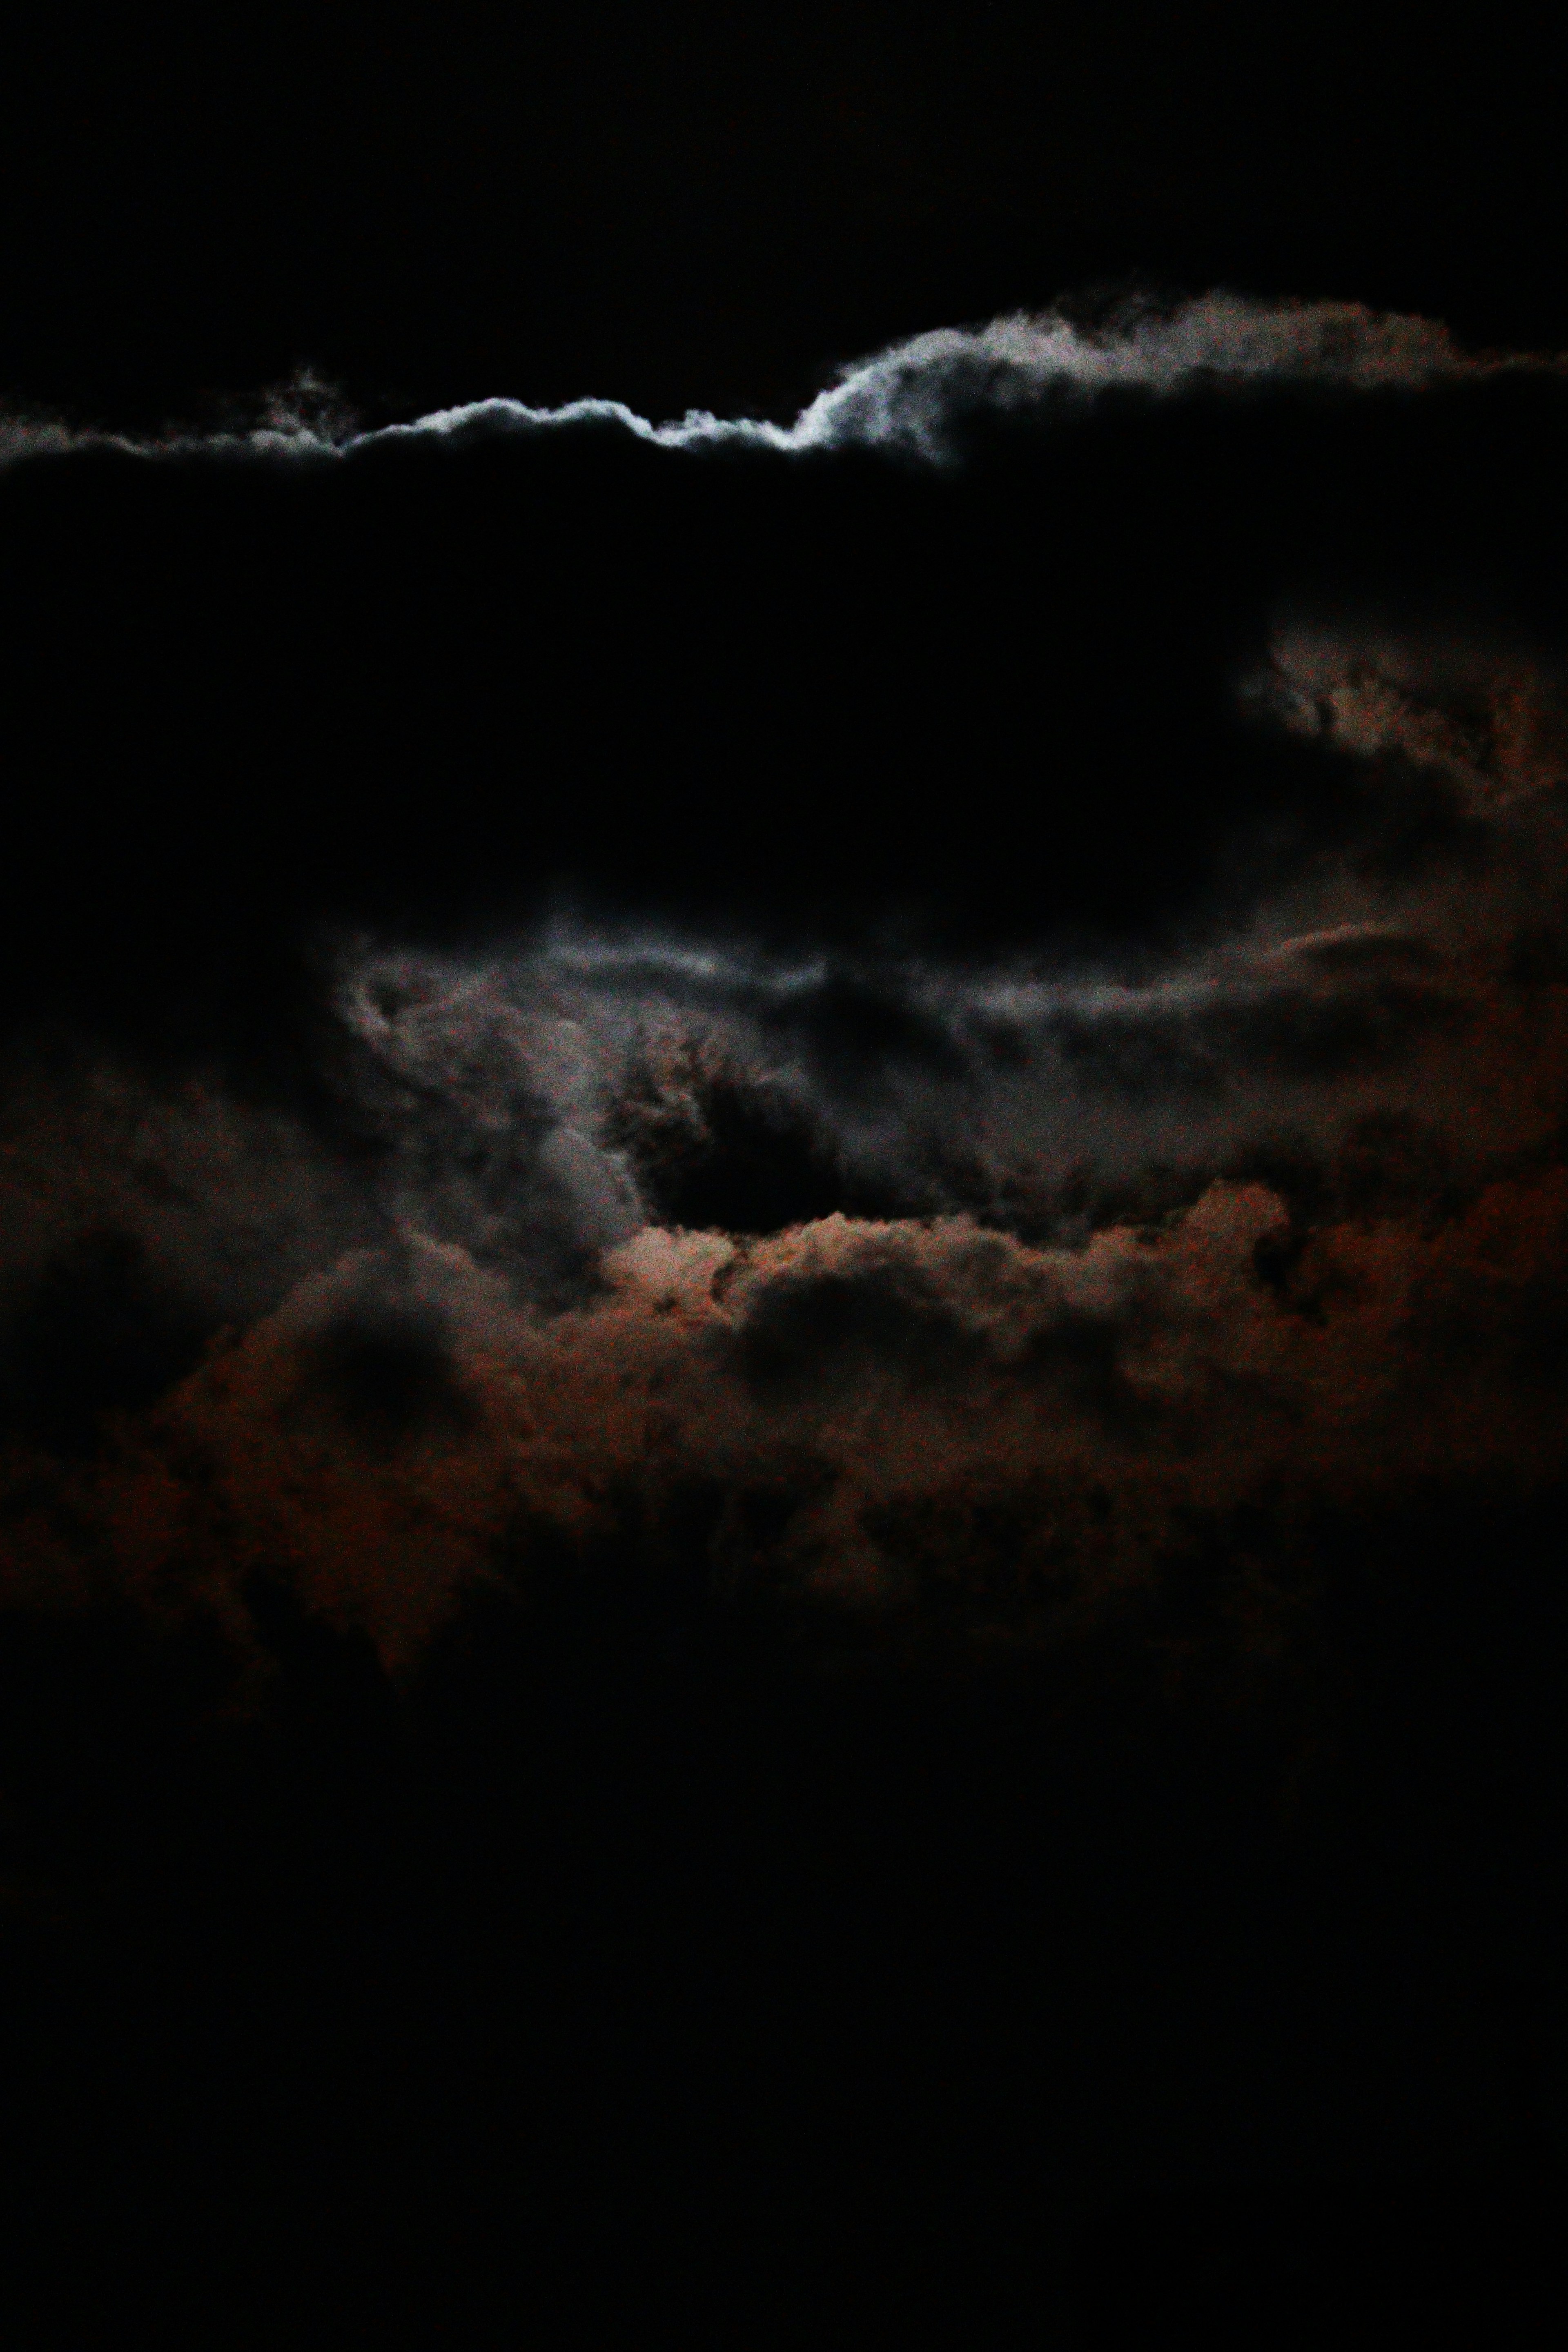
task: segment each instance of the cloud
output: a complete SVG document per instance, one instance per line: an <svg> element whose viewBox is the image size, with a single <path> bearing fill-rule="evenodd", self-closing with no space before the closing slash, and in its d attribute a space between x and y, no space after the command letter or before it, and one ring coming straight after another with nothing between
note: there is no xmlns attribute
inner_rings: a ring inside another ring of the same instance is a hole
<svg viewBox="0 0 1568 2352"><path fill-rule="evenodd" d="M529 1308L460 1248L427 1242L350 1256L305 1284L82 1463L47 1469L31 1449L14 1450L6 1484L7 1584L13 1600L105 1586L175 1614L195 1609L243 1626L248 1579L287 1578L313 1612L369 1633L390 1665L405 1665L474 1586L504 1575L527 1589L534 1558L630 1548L649 1575L693 1538L689 1497L703 1496L696 1539L715 1581L908 1612L936 1585L975 1623L1028 1641L1154 1585L1201 1529L1254 1512L1253 1553L1278 1571L1325 1510L1365 1515L1443 1486L1528 1495L1560 1476L1563 1384L1568 1370L1568 1178L1558 1169L1491 1183L1433 1231L1429 1214L1340 1217L1290 1241L1289 1204L1264 1185L1217 1181L1159 1228L1106 1225L1079 1250L1033 1246L963 1217L877 1223L836 1216L755 1243L648 1228L606 1255L603 1296L553 1315Z"/></svg>
<svg viewBox="0 0 1568 2352"><path fill-rule="evenodd" d="M289 457L331 457L418 437L472 445L499 437L574 430L609 430L670 449L752 448L786 454L872 446L942 465L957 455L964 426L981 414L1038 415L1061 399L1126 391L1179 394L1218 385L1316 384L1356 391L1410 390L1510 373L1561 374L1558 356L1463 352L1441 322L1346 301L1260 299L1221 289L1179 303L1128 299L1097 320L1059 309L1005 316L976 328L946 328L915 336L850 364L787 425L693 410L679 420L653 423L616 399L584 397L550 408L497 396L433 412L407 423L362 431L339 398L309 370L268 397L258 421L208 433L173 431L156 439L72 428L48 420L11 419L0 425L0 460L93 446L174 458L199 451Z"/></svg>
<svg viewBox="0 0 1568 2352"><path fill-rule="evenodd" d="M1325 1524L1414 1510L1419 1496L1538 1495L1559 1481L1568 1265L1565 759L1547 454L1562 438L1556 362L1467 358L1423 321L1222 298L1085 325L1064 315L925 338L851 372L792 426L648 425L605 403L539 413L500 404L364 435L311 407L153 453L99 437L9 476L7 745L49 842L6 927L0 1328L5 1591L29 1608L128 1596L155 1617L206 1613L250 1656L269 1580L405 1671L479 1587L527 1591L548 1562L864 1612L1026 1646L1115 1616L1207 1542L1225 1555L1235 1645L1263 1656Z"/></svg>
<svg viewBox="0 0 1568 2352"><path fill-rule="evenodd" d="M503 403L473 423L354 434L304 400L260 423L136 447L102 435L10 469L0 487L0 662L8 772L40 850L4 887L0 1021L66 1014L147 1050L246 1056L288 1085L313 1060L314 979L300 972L301 942L321 923L426 944L529 929L564 906L590 930L649 921L701 952L739 940L783 964L826 946L986 958L1176 939L1219 925L1365 822L1365 802L1309 728L1246 728L1235 688L1269 667L1288 699L1289 640L1477 644L1535 678L1558 629L1562 385L1553 362L1466 360L1435 327L1214 298L1173 313L955 331L852 373L775 446L667 447L590 403L536 430ZM1412 850L1448 808L1431 779L1402 802ZM903 462L910 434L967 455L956 468Z"/></svg>
<svg viewBox="0 0 1568 2352"><path fill-rule="evenodd" d="M527 1591L540 1562L627 1555L654 1583L696 1562L712 1586L1050 1643L1155 1591L1194 1545L1246 1521L1229 1640L1265 1653L1327 1514L1367 1522L1441 1492L1527 1497L1560 1480L1568 1314L1568 971L1556 955L1566 880L1551 678L1399 640L1314 638L1292 624L1253 700L1357 778L1363 821L1222 938L1123 970L816 952L789 961L664 931L600 934L566 921L479 952L339 942L319 1116L152 1082L86 1059L14 1088L7 1159L12 1433L2 1507L13 1601L120 1591L156 1612L212 1615L247 1654L252 1587L274 1580L406 1670L467 1595L499 1580ZM74 1422L38 1413L54 1349Z"/></svg>

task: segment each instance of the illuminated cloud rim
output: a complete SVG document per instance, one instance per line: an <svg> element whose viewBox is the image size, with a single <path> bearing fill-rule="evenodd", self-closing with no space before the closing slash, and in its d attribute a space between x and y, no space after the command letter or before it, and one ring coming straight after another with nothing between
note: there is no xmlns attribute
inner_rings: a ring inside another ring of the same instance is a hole
<svg viewBox="0 0 1568 2352"><path fill-rule="evenodd" d="M849 365L788 425L691 410L679 419L655 424L616 400L584 397L551 409L498 396L432 413L413 421L360 434L308 371L269 401L260 422L245 431L136 439L34 418L0 418L0 461L90 446L150 456L226 449L304 456L340 456L374 443L406 439L473 440L602 424L666 448L750 446L792 454L851 446L879 447L933 463L951 462L963 421L978 414L1022 413L1067 397L1129 388L1170 394L1213 383L1312 383L1364 390L1410 388L1510 373L1561 375L1562 356L1463 352L1442 323L1349 302L1259 299L1215 289L1173 309L1132 301L1097 326L1074 321L1060 310L1004 317L981 327L934 329Z"/></svg>

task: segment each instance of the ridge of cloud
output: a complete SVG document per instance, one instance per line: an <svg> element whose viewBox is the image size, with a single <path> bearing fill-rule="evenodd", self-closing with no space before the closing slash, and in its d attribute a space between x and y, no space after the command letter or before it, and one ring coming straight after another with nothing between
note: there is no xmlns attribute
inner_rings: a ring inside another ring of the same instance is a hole
<svg viewBox="0 0 1568 2352"><path fill-rule="evenodd" d="M962 425L980 415L1017 415L1068 396L1082 399L1119 389L1173 396L1203 385L1319 384L1367 393L1515 373L1562 374L1562 355L1465 352L1443 323L1351 301L1260 299L1218 288L1170 309L1134 299L1098 326L1079 323L1059 307L1004 316L981 326L932 329L851 363L788 425L690 409L679 419L653 422L617 399L585 396L549 408L499 395L430 412L408 422L357 432L311 373L300 378L299 398L272 394L261 422L248 428L142 436L75 427L45 417L0 417L0 467L31 456L98 448L152 457L211 454L326 458L411 438L466 442L598 425L668 449L747 447L792 454L854 447L879 448L938 465L953 461Z"/></svg>

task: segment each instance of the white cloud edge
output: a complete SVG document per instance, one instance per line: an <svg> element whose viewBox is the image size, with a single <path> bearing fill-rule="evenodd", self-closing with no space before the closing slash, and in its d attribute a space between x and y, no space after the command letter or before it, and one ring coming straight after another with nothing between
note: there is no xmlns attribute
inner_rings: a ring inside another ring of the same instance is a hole
<svg viewBox="0 0 1568 2352"><path fill-rule="evenodd" d="M489 438L601 424L664 448L749 446L789 454L851 446L881 447L939 465L952 456L952 428L966 414L1024 412L1050 398L1132 387L1169 395L1204 382L1325 383L1363 391L1405 388L1510 373L1562 374L1568 363L1559 355L1466 353L1441 322L1346 301L1265 300L1217 289L1171 309L1130 305L1100 329L1079 326L1059 310L1003 316L981 327L933 329L849 365L788 425L690 409L680 419L654 423L620 401L589 396L545 408L498 396L431 412L411 421L360 432L326 430L275 397L264 425L244 431L170 434L148 438L71 427L48 419L0 418L0 466L25 457L94 447L151 457L208 452L331 458L389 441Z"/></svg>

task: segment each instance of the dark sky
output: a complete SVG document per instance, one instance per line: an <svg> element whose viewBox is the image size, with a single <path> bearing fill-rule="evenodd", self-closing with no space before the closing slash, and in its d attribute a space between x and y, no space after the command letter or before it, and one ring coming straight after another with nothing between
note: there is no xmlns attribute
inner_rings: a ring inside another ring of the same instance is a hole
<svg viewBox="0 0 1568 2352"><path fill-rule="evenodd" d="M39 9L12 39L0 107L0 751L10 821L0 908L0 2195L27 2328L74 2344L133 2302L175 2343L577 2341L1135 2345L1201 2326L1215 2345L1396 2337L1458 2313L1511 2344L1551 2272L1563 2132L1562 1598L1568 1358L1568 772L1562 158L1546 47L1500 13L1417 43L1351 11L784 12L138 17L102 37Z"/></svg>
<svg viewBox="0 0 1568 2352"><path fill-rule="evenodd" d="M900 333L1040 302L1101 279L1347 298L1441 315L1469 339L1560 347L1568 338L1552 250L1563 210L1564 168L1553 124L1551 31L1535 10L1489 9L1414 32L1347 6L1284 21L1256 7L967 9L948 16L879 6L742 9L686 5L671 9L260 10L237 27L222 11L134 12L93 38L56 10L27 9L13 37L3 106L7 240L0 384L19 396L153 416L315 364L366 399L422 405L497 391L544 401L604 391L661 412L694 403L789 412L825 369Z"/></svg>

